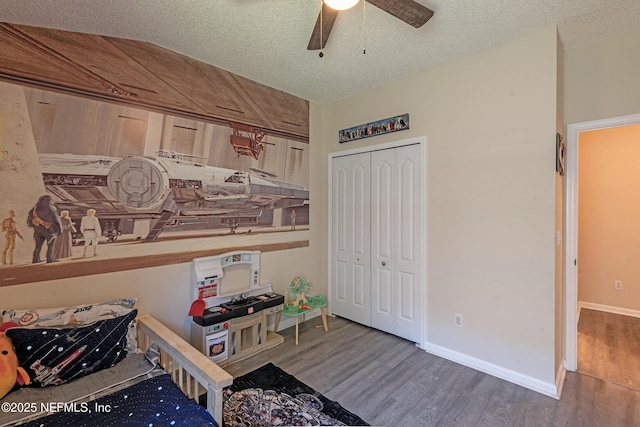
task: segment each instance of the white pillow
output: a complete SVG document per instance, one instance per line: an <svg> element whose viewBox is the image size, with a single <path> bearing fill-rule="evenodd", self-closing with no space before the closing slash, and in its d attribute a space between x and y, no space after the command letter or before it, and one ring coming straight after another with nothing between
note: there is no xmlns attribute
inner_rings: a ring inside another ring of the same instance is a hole
<svg viewBox="0 0 640 427"><path fill-rule="evenodd" d="M14 309L6 309L2 310L2 322L14 322L18 324L22 327L38 327L71 326L75 325L80 326L85 326L96 322L96 321L114 318L129 313L133 308L137 301L134 297L130 299L121 299L89 304L68 307L54 308L22 309L18 310Z"/></svg>

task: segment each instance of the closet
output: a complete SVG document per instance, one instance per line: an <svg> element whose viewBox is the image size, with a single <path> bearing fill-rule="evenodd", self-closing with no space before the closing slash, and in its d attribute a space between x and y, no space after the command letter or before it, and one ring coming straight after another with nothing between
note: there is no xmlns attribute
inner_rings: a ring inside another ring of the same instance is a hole
<svg viewBox="0 0 640 427"><path fill-rule="evenodd" d="M371 151L342 154L336 152L330 159L331 164L330 225L331 310L334 314L419 343L423 341L425 317L424 257L423 250L424 194L422 140L410 140L408 145L370 147Z"/></svg>

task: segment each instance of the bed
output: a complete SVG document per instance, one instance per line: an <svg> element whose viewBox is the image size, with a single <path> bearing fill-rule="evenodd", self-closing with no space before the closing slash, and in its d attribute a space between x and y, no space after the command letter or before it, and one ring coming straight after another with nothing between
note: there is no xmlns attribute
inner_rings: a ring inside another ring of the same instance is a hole
<svg viewBox="0 0 640 427"><path fill-rule="evenodd" d="M30 376L41 381L41 387L20 387L0 400L0 426L19 425L36 426L83 425L126 425L217 426L217 421L222 419L222 393L224 388L232 384L233 377L202 354L148 313L140 313L132 309L125 315L112 315L108 318L82 326L80 314L70 316L71 322L78 322L65 330L50 327L8 329L6 333L13 341L21 363L20 355L33 347L50 348L37 343L42 335L55 331L58 338L58 330L74 332L74 345L82 339L76 339L82 328L92 328L101 333L93 332L89 335L101 344L107 340L99 334L108 334L122 323L127 323L127 340L121 339L117 347L108 343L107 348L119 352L116 361L104 368L85 375L66 369L75 377L69 380L48 364L47 369L40 369L41 354L25 364L31 368ZM24 318L24 314L3 310L3 318ZM67 365L73 357L79 359L75 350L74 356L66 356L64 360ZM88 352L86 342L82 349ZM101 351L96 344L95 353ZM55 344L48 354L56 349ZM136 340L132 344L132 333ZM125 355L119 354L126 348ZM38 371L44 372L39 378Z"/></svg>

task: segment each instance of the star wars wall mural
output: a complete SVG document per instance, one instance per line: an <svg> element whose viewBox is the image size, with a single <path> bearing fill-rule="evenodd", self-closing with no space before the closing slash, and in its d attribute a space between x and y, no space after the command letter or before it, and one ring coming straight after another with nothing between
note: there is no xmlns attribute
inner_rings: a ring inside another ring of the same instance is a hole
<svg viewBox="0 0 640 427"><path fill-rule="evenodd" d="M309 142L270 135L268 131L237 123L211 123L24 86L0 82L0 178L3 245L0 286L189 261L196 256L204 256L239 248L274 250L308 246L309 218Z"/></svg>

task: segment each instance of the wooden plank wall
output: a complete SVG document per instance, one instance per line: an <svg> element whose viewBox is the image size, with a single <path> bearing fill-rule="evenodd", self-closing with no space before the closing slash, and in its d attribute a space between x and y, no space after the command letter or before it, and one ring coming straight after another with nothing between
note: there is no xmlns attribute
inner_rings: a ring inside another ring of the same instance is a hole
<svg viewBox="0 0 640 427"><path fill-rule="evenodd" d="M309 140L309 105L308 101L150 43L125 39L12 24L0 23L0 79L7 81L139 107L173 115L221 124L236 122L258 127L273 135L305 142Z"/></svg>

